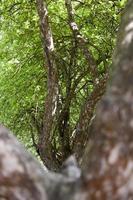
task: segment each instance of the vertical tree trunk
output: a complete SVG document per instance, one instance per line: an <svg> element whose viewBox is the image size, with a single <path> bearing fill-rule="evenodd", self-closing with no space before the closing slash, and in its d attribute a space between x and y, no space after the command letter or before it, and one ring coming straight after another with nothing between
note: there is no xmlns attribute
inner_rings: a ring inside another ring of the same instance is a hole
<svg viewBox="0 0 133 200"><path fill-rule="evenodd" d="M39 151L42 161L44 161L45 165L49 168L53 167L54 169L56 166L56 159L53 153L52 146L52 140L51 142L53 128L53 124L55 120L56 112L57 108L58 92L58 85L57 68L55 60L55 57L54 44L51 30L48 17L48 12L47 8L46 1L40 0L36 0L38 15L39 15L40 27L42 39L42 44L44 52L45 58L45 63L47 71L47 96L45 102L45 107L43 123L43 130L40 134L40 136L38 146Z"/></svg>
<svg viewBox="0 0 133 200"><path fill-rule="evenodd" d="M86 152L83 158L83 167L88 173L88 199L120 199L125 200L132 199L133 195L133 13L133 1L129 1L125 10L124 16L123 16L120 30L118 34L118 38L117 47L114 57L113 62L113 76L107 89L107 92L97 109L97 116L95 122L92 127L90 131L95 137L91 144L92 148L88 144L86 148Z"/></svg>

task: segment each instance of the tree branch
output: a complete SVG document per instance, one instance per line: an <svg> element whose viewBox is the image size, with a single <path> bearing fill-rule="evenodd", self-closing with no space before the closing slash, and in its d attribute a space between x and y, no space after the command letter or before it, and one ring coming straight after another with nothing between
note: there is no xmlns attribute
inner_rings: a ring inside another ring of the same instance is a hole
<svg viewBox="0 0 133 200"><path fill-rule="evenodd" d="M71 0L65 0L65 3L67 11L69 23L69 25L72 31L75 41L77 41L81 48L86 59L88 63L88 72L89 70L91 74L95 77L96 77L97 73L97 67L96 62L94 58L91 53L87 47L87 43L88 43L87 41L82 35L79 30L78 26L75 21L74 16L74 12L72 6Z"/></svg>
<svg viewBox="0 0 133 200"><path fill-rule="evenodd" d="M76 125L76 127L74 131L73 148L73 152L75 152L76 157L82 161L83 150L84 150L86 143L90 138L90 137L88 134L88 129L90 125L90 123L94 113L96 105L100 99L103 94L105 93L106 85L108 78L108 74L106 74L97 82L99 83L95 83L93 91L91 93L86 99L82 107L80 114L79 119Z"/></svg>

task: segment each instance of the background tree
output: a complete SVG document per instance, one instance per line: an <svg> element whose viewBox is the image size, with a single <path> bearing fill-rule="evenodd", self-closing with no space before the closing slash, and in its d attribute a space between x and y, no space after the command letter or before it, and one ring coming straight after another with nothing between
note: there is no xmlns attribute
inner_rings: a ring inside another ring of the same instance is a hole
<svg viewBox="0 0 133 200"><path fill-rule="evenodd" d="M1 48L1 98L0 102L1 108L1 121L17 133L18 137L22 139L28 148L34 146L37 153L49 168L58 168L65 158L75 151L77 157L80 159L85 143L89 138L87 131L94 116L96 104L103 94L105 90L106 82L108 78L108 70L111 64L111 59L114 46L115 36L118 29L119 18L124 6L125 1L109 1L108 4L105 0L97 1L68 1L58 0L58 5L56 1L27 1L21 1L10 0L2 2L1 7ZM41 35L42 45L40 39L40 31L41 30ZM40 29L37 22L40 21ZM45 15L48 9L48 16Z"/></svg>

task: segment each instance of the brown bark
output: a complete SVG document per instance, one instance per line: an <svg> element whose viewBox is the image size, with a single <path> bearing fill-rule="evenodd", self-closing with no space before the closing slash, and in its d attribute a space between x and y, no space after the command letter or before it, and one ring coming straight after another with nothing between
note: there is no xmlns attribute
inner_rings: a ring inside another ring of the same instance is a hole
<svg viewBox="0 0 133 200"><path fill-rule="evenodd" d="M88 63L88 73L89 71L94 79L97 75L97 67L96 62L92 54L88 48L87 47L87 41L84 37L80 32L78 26L75 21L74 16L74 11L72 7L72 3L71 0L65 0L65 3L67 11L68 17L69 25L72 31L75 41L76 42L78 43L80 48L82 49L84 57L85 57Z"/></svg>
<svg viewBox="0 0 133 200"><path fill-rule="evenodd" d="M88 130L90 125L90 123L94 114L95 108L97 103L101 98L101 96L105 93L106 85L108 77L108 75L106 75L96 84L95 85L93 91L88 97L85 101L81 110L80 117L79 115L79 120L76 126L74 134L75 135L74 139L73 152L74 152L76 157L79 161L79 164L82 160L82 157L84 149L86 144L89 140L91 136L91 134L88 134Z"/></svg>
<svg viewBox="0 0 133 200"><path fill-rule="evenodd" d="M38 15L39 15L40 27L42 39L42 44L46 61L47 75L47 96L45 102L45 109L43 123L43 130L40 134L39 138L38 149L42 160L48 168L52 168L51 167L55 168L56 163L56 159L53 154L52 147L52 142L51 140L52 136L53 126L56 114L57 107L58 93L58 85L57 68L55 60L54 44L51 30L48 17L48 12L47 8L46 1L40 0L36 0Z"/></svg>

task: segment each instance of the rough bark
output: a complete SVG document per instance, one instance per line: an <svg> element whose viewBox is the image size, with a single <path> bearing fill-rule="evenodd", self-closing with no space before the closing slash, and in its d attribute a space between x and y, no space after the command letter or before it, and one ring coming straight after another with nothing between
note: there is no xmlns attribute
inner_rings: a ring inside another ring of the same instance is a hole
<svg viewBox="0 0 133 200"><path fill-rule="evenodd" d="M83 158L83 164L84 168L88 171L88 179L87 183L88 187L88 199L121 199L123 200L132 199L133 195L133 75L133 17L133 1L129 1L124 14L122 21L121 27L118 35L118 39L117 48L114 56L113 69L113 73L112 78L108 87L107 92L97 109L97 116L94 124L90 131L92 135L96 135L95 136L94 142L91 143L92 148L89 149L89 143L87 146L86 153Z"/></svg>
<svg viewBox="0 0 133 200"><path fill-rule="evenodd" d="M24 149L13 136L8 130L1 126L0 127L0 199L4 199L21 200L23 199L28 200L46 199L45 182L45 181L42 174L44 173L42 169L41 169L36 161L29 155L27 153Z"/></svg>
<svg viewBox="0 0 133 200"><path fill-rule="evenodd" d="M55 158L52 151L52 142L51 140L52 136L53 126L55 119L57 107L58 93L58 85L57 68L55 60L54 44L51 30L49 22L48 13L46 2L47 1L40 0L36 0L37 9L39 17L40 24L40 28L42 40L42 45L43 47L47 72L47 96L45 102L45 107L43 123L43 131L40 132L38 147L39 152L42 160L48 168L51 168L52 165L54 169L55 168L56 168L55 164L56 166Z"/></svg>
<svg viewBox="0 0 133 200"><path fill-rule="evenodd" d="M76 181L79 180L81 174L80 170L76 165L76 163L73 157L69 158L64 164L62 168L61 173L54 173L42 168L39 164L20 144L9 130L0 125L0 199L3 200L46 200L51 199L49 200L58 199L70 199L74 197L80 187L80 182Z"/></svg>
<svg viewBox="0 0 133 200"><path fill-rule="evenodd" d="M133 1L130 0L127 5L122 21L121 28L119 34L118 42L113 64L113 75L105 95L97 109L97 117L90 130L91 134L96 137L87 145L86 151L83 157L83 163L84 173L82 173L75 163L74 159L72 157L63 164L60 174L47 171L44 171L37 163L24 149L9 132L9 131L1 126L0 129L0 195L1 199L18 200L26 199L47 200L51 200L55 199L60 200L93 200L97 199L102 200L131 200L133 196L133 86L133 80L132 76L133 72L133 11Z"/></svg>

